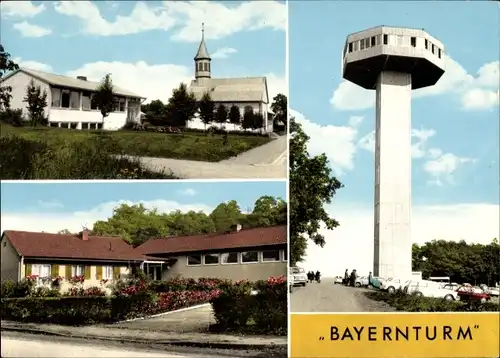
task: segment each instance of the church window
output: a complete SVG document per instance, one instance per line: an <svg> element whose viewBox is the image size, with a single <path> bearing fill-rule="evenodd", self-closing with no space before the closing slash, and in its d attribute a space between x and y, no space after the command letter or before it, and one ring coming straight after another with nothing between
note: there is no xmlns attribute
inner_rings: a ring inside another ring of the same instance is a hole
<svg viewBox="0 0 500 358"><path fill-rule="evenodd" d="M416 47L416 37L411 37L411 45L412 47Z"/></svg>
<svg viewBox="0 0 500 358"><path fill-rule="evenodd" d="M348 44L349 48L349 53L353 52L353 43L352 42Z"/></svg>
<svg viewBox="0 0 500 358"><path fill-rule="evenodd" d="M362 40L360 40L360 50L364 50L365 46L365 42L364 39Z"/></svg>
<svg viewBox="0 0 500 358"><path fill-rule="evenodd" d="M373 35L373 37L371 37L371 45L372 47L376 45L376 39Z"/></svg>
<svg viewBox="0 0 500 358"><path fill-rule="evenodd" d="M386 45L388 44L388 36L389 35L385 34L383 36L383 44Z"/></svg>
<svg viewBox="0 0 500 358"><path fill-rule="evenodd" d="M208 71L208 65L205 61L203 64L203 71Z"/></svg>
<svg viewBox="0 0 500 358"><path fill-rule="evenodd" d="M208 71L210 72L211 70L211 66L210 62L207 63L208 67Z"/></svg>

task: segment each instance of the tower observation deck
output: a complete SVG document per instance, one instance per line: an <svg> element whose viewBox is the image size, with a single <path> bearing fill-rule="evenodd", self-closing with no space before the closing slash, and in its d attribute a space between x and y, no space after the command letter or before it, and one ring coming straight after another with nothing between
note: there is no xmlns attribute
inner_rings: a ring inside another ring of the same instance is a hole
<svg viewBox="0 0 500 358"><path fill-rule="evenodd" d="M349 35L344 46L343 57L343 78L366 89L376 91L375 156L374 240L374 262L373 275L386 278L391 277L410 278L412 270L411 263L411 131L411 90L435 85L444 73L444 45L421 29L380 26Z"/></svg>

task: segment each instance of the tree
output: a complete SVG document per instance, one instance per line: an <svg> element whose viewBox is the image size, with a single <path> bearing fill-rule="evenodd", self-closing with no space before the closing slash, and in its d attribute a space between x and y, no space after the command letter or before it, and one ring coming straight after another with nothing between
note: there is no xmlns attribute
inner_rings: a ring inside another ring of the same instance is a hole
<svg viewBox="0 0 500 358"><path fill-rule="evenodd" d="M288 115L287 108L288 110L287 98L284 94L278 94L273 98L273 102L271 106L271 111L273 112L274 116L274 121L278 122L282 122L284 125L286 129L287 126L288 119Z"/></svg>
<svg viewBox="0 0 500 358"><path fill-rule="evenodd" d="M67 229L61 229L63 230L60 230L56 233L58 234L62 234L69 235L73 234L72 232Z"/></svg>
<svg viewBox="0 0 500 358"><path fill-rule="evenodd" d="M161 100L157 99L156 99L147 104L141 106L141 111L148 115L159 116L163 115L165 114L167 110L166 106Z"/></svg>
<svg viewBox="0 0 500 358"><path fill-rule="evenodd" d="M11 57L10 53L6 52L3 46L0 43L0 79L3 78L6 72L10 72L19 69L19 66L15 62L10 59ZM9 86L0 86L0 111L6 110L10 109L10 101L12 97L11 92L13 87Z"/></svg>
<svg viewBox="0 0 500 358"><path fill-rule="evenodd" d="M224 125L227 121L228 115L227 107L222 104L220 104L217 108L217 110L215 118L216 122L220 124L222 128L225 128Z"/></svg>
<svg viewBox="0 0 500 358"><path fill-rule="evenodd" d="M290 263L294 264L302 261L305 255L309 239L315 244L321 247L325 246L325 239L320 230L322 223L328 231L335 228L340 224L326 212L324 204L330 204L333 197L343 185L332 175L327 156L323 154L311 157L306 149L309 138L302 129L301 125L292 118L290 122L290 130L291 136L289 144L290 157L289 172L289 186L290 208L289 220L290 230Z"/></svg>
<svg viewBox="0 0 500 358"><path fill-rule="evenodd" d="M263 115L260 113L255 113L254 112L253 117L252 129L256 130L257 129L261 129L264 127L265 123L265 121Z"/></svg>
<svg viewBox="0 0 500 358"><path fill-rule="evenodd" d="M199 107L199 114L200 118L204 124L206 129L207 125L211 124L214 120L215 116L215 105L211 98L210 94L207 91L202 97L198 105Z"/></svg>
<svg viewBox="0 0 500 358"><path fill-rule="evenodd" d="M242 128L246 130L247 129L252 129L254 125L254 112L252 108L253 107L247 106L244 108L244 112L242 124Z"/></svg>
<svg viewBox="0 0 500 358"><path fill-rule="evenodd" d="M32 126L34 127L38 124L45 124L45 109L47 106L47 93L44 89L42 93L41 85L36 85L34 80L32 78L26 89L26 97L22 100L27 103L27 108L30 118Z"/></svg>
<svg viewBox="0 0 500 358"><path fill-rule="evenodd" d="M229 122L233 124L234 128L235 129L236 129L236 125L240 125L241 123L241 113L239 107L235 105L232 105L229 112Z"/></svg>
<svg viewBox="0 0 500 358"><path fill-rule="evenodd" d="M225 203L221 203L211 212L209 216L212 220L215 226L216 232L220 232L229 231L232 225L241 224L241 221L246 217L242 213L240 208L238 204L234 199Z"/></svg>
<svg viewBox="0 0 500 358"><path fill-rule="evenodd" d="M175 122L180 124L185 125L194 118L195 114L198 109L198 105L194 93L188 90L186 84L181 83L178 88L174 89L170 98L166 106L167 113Z"/></svg>
<svg viewBox="0 0 500 358"><path fill-rule="evenodd" d="M285 225L287 222L287 205L284 200L270 196L262 196L255 202L253 210L247 217L245 221L246 225L252 227L265 227L279 225Z"/></svg>
<svg viewBox="0 0 500 358"><path fill-rule="evenodd" d="M107 74L102 80L100 84L97 88L95 93L93 94L92 99L96 104L101 113L103 120L112 112L115 110L116 106L115 98L113 93L114 89L111 78L111 74Z"/></svg>

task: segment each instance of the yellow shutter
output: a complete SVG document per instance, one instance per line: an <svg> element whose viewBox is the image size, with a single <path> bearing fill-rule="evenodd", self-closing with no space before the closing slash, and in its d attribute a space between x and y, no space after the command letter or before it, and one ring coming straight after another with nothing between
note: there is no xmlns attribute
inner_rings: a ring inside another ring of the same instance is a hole
<svg viewBox="0 0 500 358"><path fill-rule="evenodd" d="M84 276L85 280L89 280L91 277L91 267L89 266L85 266L84 269Z"/></svg>
<svg viewBox="0 0 500 358"><path fill-rule="evenodd" d="M101 266L96 266L96 279L98 280L102 280L103 267Z"/></svg>
<svg viewBox="0 0 500 358"><path fill-rule="evenodd" d="M32 265L30 264L25 264L25 277L27 277L31 275L32 269Z"/></svg>
<svg viewBox="0 0 500 358"><path fill-rule="evenodd" d="M59 276L59 265L55 264L51 265L51 275L54 279L55 278Z"/></svg>
<svg viewBox="0 0 500 358"><path fill-rule="evenodd" d="M71 278L72 276L72 266L68 264L66 265L65 266L65 278Z"/></svg>
<svg viewBox="0 0 500 358"><path fill-rule="evenodd" d="M120 267L116 266L114 268L113 266L114 279L119 279L120 275Z"/></svg>

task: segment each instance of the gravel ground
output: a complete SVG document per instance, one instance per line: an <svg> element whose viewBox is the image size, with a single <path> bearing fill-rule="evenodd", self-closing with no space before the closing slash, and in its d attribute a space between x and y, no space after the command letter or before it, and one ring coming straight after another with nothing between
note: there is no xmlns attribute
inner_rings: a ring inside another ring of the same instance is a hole
<svg viewBox="0 0 500 358"><path fill-rule="evenodd" d="M332 279L326 278L320 283L310 283L303 287L295 287L291 297L291 312L340 312L344 313L353 312L394 312L395 310L385 303L371 300L362 293L369 291L367 289L347 287L339 284L334 284Z"/></svg>

